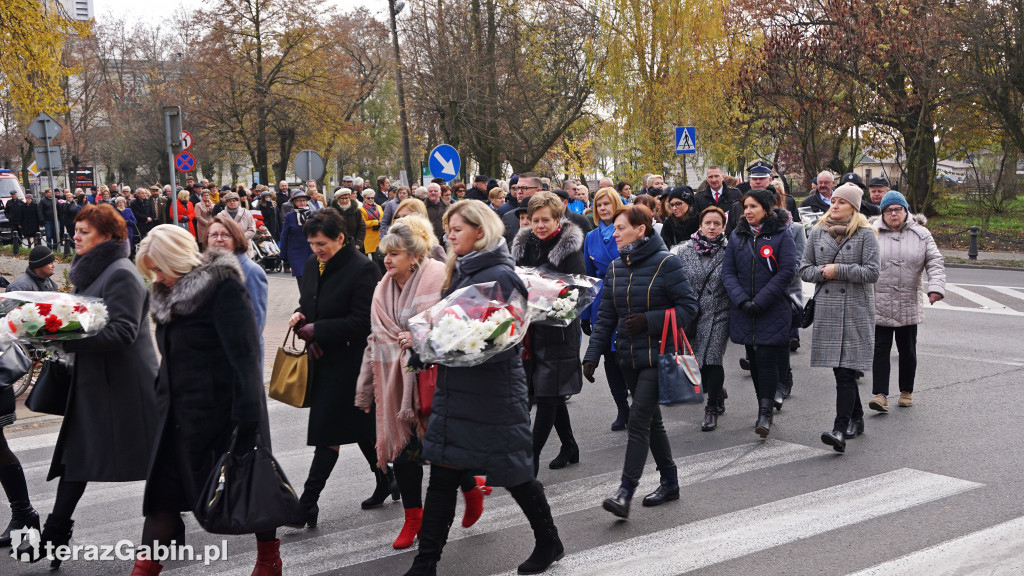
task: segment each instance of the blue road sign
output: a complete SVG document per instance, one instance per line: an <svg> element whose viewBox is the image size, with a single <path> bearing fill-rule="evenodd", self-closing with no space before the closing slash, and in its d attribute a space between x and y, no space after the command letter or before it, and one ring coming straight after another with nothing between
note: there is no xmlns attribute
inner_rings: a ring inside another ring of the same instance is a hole
<svg viewBox="0 0 1024 576"><path fill-rule="evenodd" d="M193 170L196 162L194 156L187 152L182 152L175 157L175 165L178 171L185 172L189 172Z"/></svg>
<svg viewBox="0 0 1024 576"><path fill-rule="evenodd" d="M454 179L459 173L461 166L461 161L457 150L452 146L445 144L440 144L431 151L429 158L429 165L430 171L433 176L443 178L446 182Z"/></svg>
<svg viewBox="0 0 1024 576"><path fill-rule="evenodd" d="M694 126L687 126L685 127L676 127L675 136L675 154L691 154L696 152L696 131Z"/></svg>

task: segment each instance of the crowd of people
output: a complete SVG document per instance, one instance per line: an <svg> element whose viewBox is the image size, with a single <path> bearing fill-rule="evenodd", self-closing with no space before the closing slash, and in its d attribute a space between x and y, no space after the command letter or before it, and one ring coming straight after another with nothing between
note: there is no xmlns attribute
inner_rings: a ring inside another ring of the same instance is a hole
<svg viewBox="0 0 1024 576"><path fill-rule="evenodd" d="M474 525L493 486L506 488L528 520L536 542L533 552L517 569L520 574L541 574L565 552L538 474L544 449L553 429L560 445L548 468L559 470L581 461L567 398L580 393L602 362L615 410L611 430L628 432L619 489L601 505L617 518L626 518L650 452L660 474L659 488L642 498L643 507L658 506L681 498L678 475L659 405L658 358L666 323L673 315L690 339L707 395L701 431L716 431L728 396L723 358L729 341L744 347L741 365L750 371L758 407L752 431L765 439L794 382L790 355L799 348L799 329L805 315L802 282L815 284L810 366L833 368L836 384L836 415L821 441L840 452L865 429L858 380L872 371L871 410L888 411L891 341L899 348L899 407L913 405L917 326L922 320L923 292L932 304L944 295L943 261L929 232L899 191L869 192L853 178L822 172L805 204L826 206L816 225L806 228L783 179L773 179L771 165L758 161L740 186L718 167L710 167L700 188L666 187L662 175L647 175L639 185L602 179L592 200L587 184L566 180L559 189L534 174L515 175L505 183L478 175L469 187L434 181L410 191L381 176L373 189L351 176L327 199L312 181L296 191L282 181L274 192L257 187L254 194L192 182L175 196L169 187L109 199L109 190L78 198L72 225L77 252L69 276L76 292L106 299L111 321L99 335L65 345L75 355L74 383L48 478L60 478L53 510L42 525L42 541L64 545L71 539L74 509L89 483L146 480L142 543L184 542L180 511L191 510L204 479L235 433L243 447L271 441L261 371L268 294L266 274L249 259L250 240L264 229L279 245L299 288L298 307L288 323L308 349L308 443L314 454L290 528L317 527L320 502L344 444L357 444L370 470L373 490L360 506L369 510L400 499L406 519L392 547L420 546L407 576L435 574L452 525L460 491L466 504L462 527ZM414 352L409 320L461 287L492 281L506 294L528 295L516 265L598 278L600 296L567 326L532 325L518 345L476 366L425 365ZM13 508L10 529L39 525L19 463L0 433L0 478ZM14 281L22 289L52 290L53 255L43 246L33 248L25 274ZM274 530L257 533L256 576L281 573L280 541ZM133 576L158 574L162 567L151 558L138 558ZM13 399L0 398L0 426L13 423ZM421 397L420 376L435 379L433 397ZM149 335L150 317L156 324L156 347Z"/></svg>

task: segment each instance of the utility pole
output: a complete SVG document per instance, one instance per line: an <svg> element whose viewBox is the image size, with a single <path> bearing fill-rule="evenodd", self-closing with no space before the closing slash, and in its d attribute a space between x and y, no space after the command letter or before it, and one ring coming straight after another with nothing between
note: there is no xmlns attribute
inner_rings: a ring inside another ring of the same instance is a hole
<svg viewBox="0 0 1024 576"><path fill-rule="evenodd" d="M409 138L407 112L402 75L402 71L397 30L397 15L405 6L404 2L393 0L389 0L389 9L395 64L396 86L399 106L400 124L404 166L410 186L414 181L413 177Z"/></svg>

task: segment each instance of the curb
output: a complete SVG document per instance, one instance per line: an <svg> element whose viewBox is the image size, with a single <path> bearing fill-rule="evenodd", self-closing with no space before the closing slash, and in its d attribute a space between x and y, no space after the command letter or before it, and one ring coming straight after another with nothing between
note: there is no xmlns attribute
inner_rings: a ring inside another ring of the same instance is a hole
<svg viewBox="0 0 1024 576"><path fill-rule="evenodd" d="M989 265L981 265L954 263L945 263L945 268L973 269L992 270L1007 271L1024 272L1024 268Z"/></svg>

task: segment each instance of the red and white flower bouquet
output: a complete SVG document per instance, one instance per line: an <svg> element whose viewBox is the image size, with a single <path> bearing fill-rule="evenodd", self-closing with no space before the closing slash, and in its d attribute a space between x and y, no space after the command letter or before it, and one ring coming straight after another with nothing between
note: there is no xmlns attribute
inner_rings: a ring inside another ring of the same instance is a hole
<svg viewBox="0 0 1024 576"><path fill-rule="evenodd" d="M48 342L83 338L95 335L106 326L108 318L107 309L101 298L55 292L39 292L18 291L0 294L0 340L7 341L16 340L44 344Z"/></svg>
<svg viewBox="0 0 1024 576"><path fill-rule="evenodd" d="M583 275L563 274L549 271L542 268L524 267L517 267L516 272L527 287L529 292L528 305L528 312L531 322L539 325L560 326L564 327L569 325L592 303L599 293L598 279Z"/></svg>

